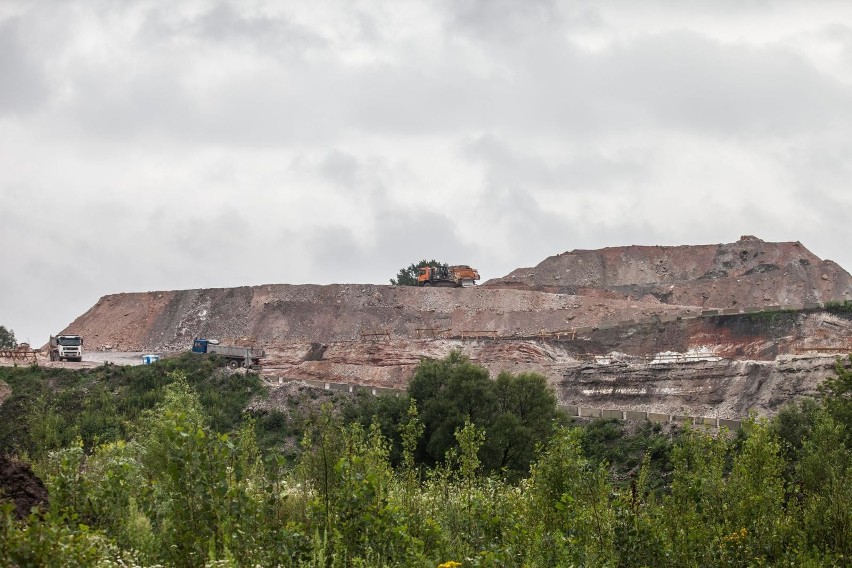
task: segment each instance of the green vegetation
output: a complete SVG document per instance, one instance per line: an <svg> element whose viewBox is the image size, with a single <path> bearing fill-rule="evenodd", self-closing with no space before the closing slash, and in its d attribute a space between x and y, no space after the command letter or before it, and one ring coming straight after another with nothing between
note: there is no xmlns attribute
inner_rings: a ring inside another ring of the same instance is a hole
<svg viewBox="0 0 852 568"><path fill-rule="evenodd" d="M503 375L492 381L484 370L456 352L443 360L421 362L407 397L357 397L340 409L327 404L305 419L300 453L289 464L276 444L261 447L257 440L274 439L259 420L287 427L288 414L240 412L250 397L263 395L257 376L222 373L204 359L190 357L129 370L108 366L87 372L0 368L0 378L13 386L12 399L1 406L2 449L27 453L50 491L49 511L16 522L7 509L0 511L0 556L13 566L433 566L457 561L462 566L687 566L847 566L852 558L852 411L852 373L842 360L816 400L788 407L775 421L748 421L741 436L712 435L688 428L675 436L649 424L629 430L613 420L571 425L552 412L552 397L536 375ZM12 407L40 413L20 428L11 422L22 416L6 409Z"/></svg>
<svg viewBox="0 0 852 568"><path fill-rule="evenodd" d="M178 358L165 360L153 365L132 367L107 364L90 370L48 369L32 366L0 369L0 379L11 386L12 394L0 407L0 451L28 455L38 459L53 450L67 447L76 439L82 439L86 450L100 443L129 439L132 425L143 413L163 402L167 386L174 382L175 372L181 373L197 394L211 428L221 432L231 431L241 423L245 406L252 397L264 391L259 377L253 374L231 374L222 369L217 358L188 353Z"/></svg>
<svg viewBox="0 0 852 568"><path fill-rule="evenodd" d="M825 302L824 309L828 312L843 315L848 315L852 314L852 301L848 300L842 301L833 301Z"/></svg>
<svg viewBox="0 0 852 568"><path fill-rule="evenodd" d="M428 261L424 259L415 264L412 264L405 268L400 269L395 279L390 279L390 285L413 286L417 286L418 282L419 269L427 266L436 267L447 267L447 263L442 263L433 259Z"/></svg>
<svg viewBox="0 0 852 568"><path fill-rule="evenodd" d="M17 346L17 344L14 333L13 331L8 329L4 326L0 325L0 349L11 349Z"/></svg>
<svg viewBox="0 0 852 568"><path fill-rule="evenodd" d="M452 352L446 359L437 361L429 360L422 361L410 382L409 393L421 412L420 418L424 427L424 435L417 454L423 463L434 465L442 460L456 444L455 433L468 420L486 432L481 454L483 470L487 473L504 472L514 476L526 473L535 455L536 445L548 441L557 417L555 396L548 388L544 376L534 374L523 374L516 376L503 372L495 380L491 380L486 369L474 364L458 352Z"/></svg>
<svg viewBox="0 0 852 568"><path fill-rule="evenodd" d="M779 309L770 310L766 309L756 312L749 312L744 316L753 323L765 326L781 326L788 327L794 325L799 315L799 310Z"/></svg>

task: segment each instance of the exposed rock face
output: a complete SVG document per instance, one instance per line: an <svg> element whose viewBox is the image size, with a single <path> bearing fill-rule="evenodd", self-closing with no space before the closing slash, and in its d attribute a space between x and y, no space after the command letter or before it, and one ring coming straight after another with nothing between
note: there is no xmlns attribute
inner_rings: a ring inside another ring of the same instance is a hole
<svg viewBox="0 0 852 568"><path fill-rule="evenodd" d="M371 285L267 285L252 287L106 295L92 308L73 322L64 332L84 335L87 349L100 350L108 347L124 351L188 349L194 337L216 338L225 341L247 338L262 346L293 342L321 342L360 341L377 332L395 338L471 335L475 331L501 336L532 336L542 332L615 323L640 316L698 314L700 309L641 301L611 300L534 291L488 288L420 288Z"/></svg>
<svg viewBox="0 0 852 568"><path fill-rule="evenodd" d="M421 357L441 357L458 348L493 373L536 371L548 377L565 403L604 406L608 395L613 406L657 404L675 414L695 404L690 414L706 413L713 408L729 417L753 407L760 412L774 412L778 400L811 392L816 376L830 376L822 363L799 363L787 372L776 359L808 350L842 353L852 343L851 316L804 304L852 299L852 277L835 263L820 260L798 243L767 243L750 236L732 244L670 247L622 247L562 254L479 287L460 289L356 285L271 285L235 288L118 294L105 297L63 331L84 336L88 350L145 351L187 351L196 336L267 347L264 374L288 378L403 388ZM656 353L703 353L729 361L709 366L692 365L661 375L651 360ZM594 357L613 353L645 360L604 369ZM621 398L608 386L612 381L633 383L641 397ZM690 385L700 385L708 397L693 397ZM772 377L794 378L801 387L786 390L790 383ZM737 313L769 307L773 310L759 313ZM736 365L737 360L763 361Z"/></svg>
<svg viewBox="0 0 852 568"><path fill-rule="evenodd" d="M517 269L505 277L488 281L486 286L550 290L566 293L614 298L641 298L649 294L664 303L719 308L745 308L778 305L802 305L808 303L852 299L852 276L832 261L823 261L799 243L768 243L750 235L730 244L664 247L660 246L633 246L608 248L597 250L576 250L547 258L534 268Z"/></svg>
<svg viewBox="0 0 852 568"><path fill-rule="evenodd" d="M573 405L724 418L742 418L753 412L759 415L773 414L791 400L816 393L816 387L834 371L835 358L824 357L784 358L769 362L721 360L678 363L636 364L617 362L607 365L585 365L566 370L563 379L557 383L557 392L561 403Z"/></svg>

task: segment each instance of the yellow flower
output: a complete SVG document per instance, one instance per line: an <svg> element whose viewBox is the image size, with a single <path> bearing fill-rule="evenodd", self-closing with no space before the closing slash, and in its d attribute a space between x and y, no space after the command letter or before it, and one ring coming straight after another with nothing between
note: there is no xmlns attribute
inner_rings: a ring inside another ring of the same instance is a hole
<svg viewBox="0 0 852 568"><path fill-rule="evenodd" d="M459 562L453 561L448 561L446 562L441 564L436 568L457 568L463 565Z"/></svg>
<svg viewBox="0 0 852 568"><path fill-rule="evenodd" d="M748 531L745 527L735 531L729 535L724 536L722 539L723 543L736 543L742 541L746 539L748 535Z"/></svg>

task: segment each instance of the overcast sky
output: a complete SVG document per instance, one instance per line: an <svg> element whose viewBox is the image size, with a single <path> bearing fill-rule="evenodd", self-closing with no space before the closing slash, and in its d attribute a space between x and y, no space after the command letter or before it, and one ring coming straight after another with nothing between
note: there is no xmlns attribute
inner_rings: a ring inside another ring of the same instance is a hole
<svg viewBox="0 0 852 568"><path fill-rule="evenodd" d="M399 268L424 257L474 265L486 280L567 250L634 244L667 245L733 242L746 233L771 241L800 241L814 253L852 269L852 3L742 0L609 2L531 0L333 1L0 1L0 324L14 330L18 339L41 345L108 293L282 283L386 283Z"/></svg>

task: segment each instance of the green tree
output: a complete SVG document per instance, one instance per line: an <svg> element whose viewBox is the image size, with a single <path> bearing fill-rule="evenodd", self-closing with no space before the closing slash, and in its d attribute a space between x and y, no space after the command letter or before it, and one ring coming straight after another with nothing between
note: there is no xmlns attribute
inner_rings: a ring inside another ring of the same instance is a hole
<svg viewBox="0 0 852 568"><path fill-rule="evenodd" d="M557 415L556 397L548 386L545 376L534 373L522 373L517 376L504 372L499 374L494 384L497 412L489 426L487 439L483 451L483 461L486 468L497 470L509 470L525 474L536 455L536 447L550 438Z"/></svg>
<svg viewBox="0 0 852 568"><path fill-rule="evenodd" d="M509 373L501 373L496 380L491 380L487 369L473 363L458 351L453 351L443 360L424 359L418 366L409 385L409 394L419 408L424 432L419 458L426 463L433 464L441 461L449 450L457 446L455 432L464 427L466 419L485 432L485 439L480 451L480 457L484 471L504 471L510 478L525 474L534 458L537 446L547 441L551 434L557 413L555 396L549 388L545 377L534 373L525 373L515 376Z"/></svg>
<svg viewBox="0 0 852 568"><path fill-rule="evenodd" d="M418 281L417 280L419 273L419 268L428 266L435 267L447 267L448 265L433 259L428 261L424 259L415 264L412 264L406 268L400 269L395 279L390 279L390 285L413 286L417 286Z"/></svg>
<svg viewBox="0 0 852 568"><path fill-rule="evenodd" d="M420 410L424 431L420 455L420 460L432 464L442 461L448 450L456 446L455 432L464 426L466 418L479 427L490 425L496 409L496 401L493 382L489 378L488 370L473 363L459 351L452 351L444 360L422 359L409 385L409 394Z"/></svg>
<svg viewBox="0 0 852 568"><path fill-rule="evenodd" d="M16 347L17 345L16 339L13 330L8 329L4 326L0 325L0 349L10 349Z"/></svg>
<svg viewBox="0 0 852 568"><path fill-rule="evenodd" d="M614 566L614 542L615 520L610 498L612 490L607 473L606 464L594 465L584 456L581 443L582 433L577 429L560 428L556 431L543 450L532 470L529 482L529 500L526 518L534 535L529 552L529 564L537 566Z"/></svg>
<svg viewBox="0 0 852 568"><path fill-rule="evenodd" d="M846 432L846 448L852 448L852 368L848 367L852 360L852 353L846 361L838 357L835 366L836 376L828 379L819 387L824 405L835 421L842 425Z"/></svg>
<svg viewBox="0 0 852 568"><path fill-rule="evenodd" d="M402 428L407 419L406 417L411 401L406 397L399 397L391 395L381 395L375 396L362 390L344 405L340 414L344 423L349 424L357 421L367 431L373 423L378 424L383 436L388 440L390 453L389 458L392 465L397 466L401 463L403 449Z"/></svg>
<svg viewBox="0 0 852 568"><path fill-rule="evenodd" d="M820 410L815 414L812 432L803 442L799 461L796 465L796 484L797 496L802 505L802 523L805 535L815 550L841 554L847 559L852 557L852 541L848 537L852 530L852 451L844 444L849 435L844 426L827 411Z"/></svg>

